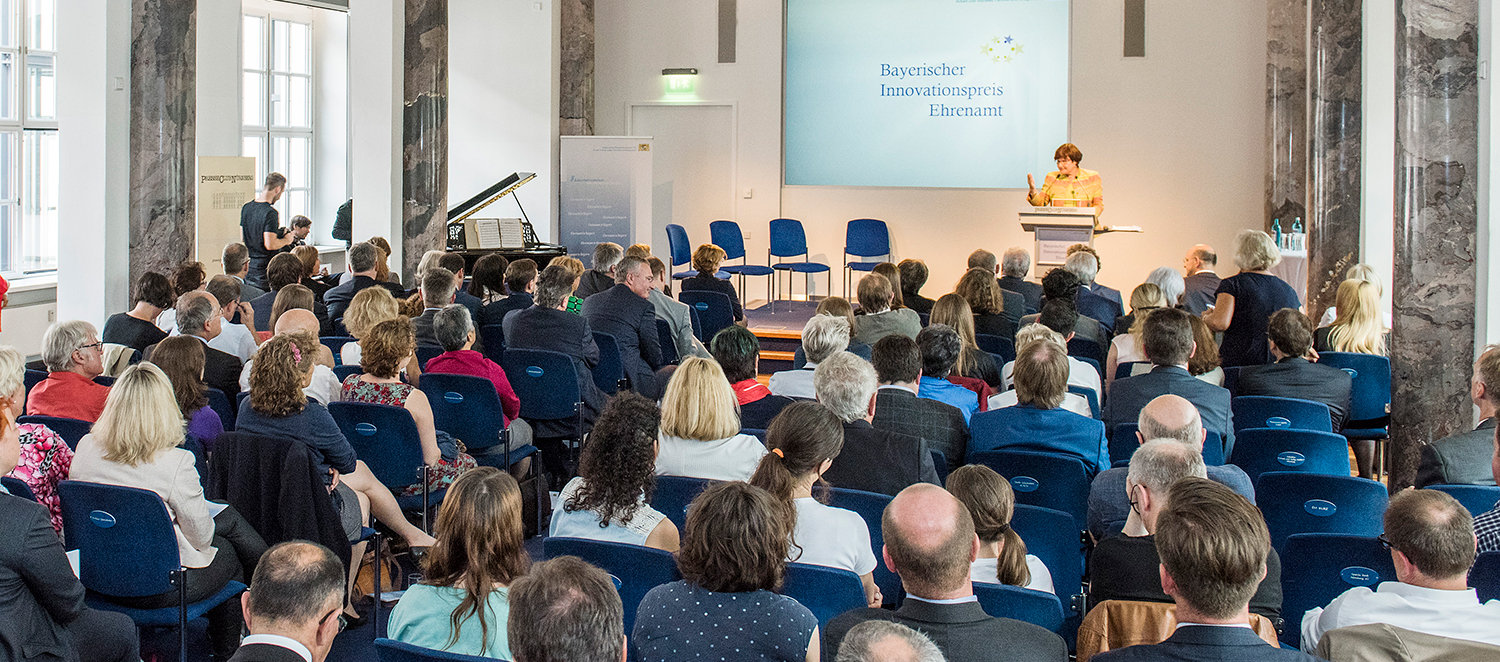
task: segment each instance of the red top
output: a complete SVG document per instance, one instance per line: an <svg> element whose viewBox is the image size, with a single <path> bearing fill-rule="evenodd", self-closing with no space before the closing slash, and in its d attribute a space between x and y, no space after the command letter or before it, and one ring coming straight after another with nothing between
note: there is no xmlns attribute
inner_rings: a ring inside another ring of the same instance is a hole
<svg viewBox="0 0 1500 662"><path fill-rule="evenodd" d="M96 383L77 373L64 371L50 373L46 379L35 386L27 395L26 414L68 418L95 422L102 413L110 388Z"/></svg>
<svg viewBox="0 0 1500 662"><path fill-rule="evenodd" d="M731 384L737 399L737 404L742 406L762 399L771 395L771 393L767 387L761 384L756 379L752 378L737 383Z"/></svg>
<svg viewBox="0 0 1500 662"><path fill-rule="evenodd" d="M425 372L467 375L489 379L494 385L501 403L507 425L519 416L520 402L502 368L475 350L458 350L444 353L429 360L424 368Z"/></svg>

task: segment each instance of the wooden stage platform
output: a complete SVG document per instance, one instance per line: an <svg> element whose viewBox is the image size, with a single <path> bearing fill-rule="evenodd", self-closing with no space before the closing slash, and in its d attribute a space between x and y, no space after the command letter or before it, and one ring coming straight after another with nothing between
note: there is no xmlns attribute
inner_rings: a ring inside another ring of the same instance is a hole
<svg viewBox="0 0 1500 662"><path fill-rule="evenodd" d="M763 376L779 371L792 369L794 353L800 345L802 329L815 312L818 301L775 301L774 307L761 298L751 302L745 310L749 330L759 339L761 351L759 373Z"/></svg>

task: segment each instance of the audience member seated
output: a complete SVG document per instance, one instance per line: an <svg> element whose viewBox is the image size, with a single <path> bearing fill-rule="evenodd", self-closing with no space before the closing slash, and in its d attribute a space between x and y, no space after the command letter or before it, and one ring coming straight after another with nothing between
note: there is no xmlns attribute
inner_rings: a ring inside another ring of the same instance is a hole
<svg viewBox="0 0 1500 662"><path fill-rule="evenodd" d="M901 299L906 307L910 308L919 313L926 314L930 313L935 300L920 295L920 291L927 281L929 276L928 268L922 260L912 259L904 259L897 264L901 285Z"/></svg>
<svg viewBox="0 0 1500 662"><path fill-rule="evenodd" d="M1076 386L1092 390L1102 398L1101 378L1098 371L1090 364L1069 356L1068 361L1069 369L1067 386L1071 387ZM1065 335L1046 324L1034 322L1023 327L1017 334L1016 347L1043 338L1066 347L1067 340L1072 339L1072 333ZM1069 301L1048 302L1044 309L1043 320L1061 328L1069 328L1072 321L1079 318ZM1003 388L1010 389L1013 385L1015 361L1005 363L1002 369ZM1088 415L1092 416L1091 410Z"/></svg>
<svg viewBox="0 0 1500 662"><path fill-rule="evenodd" d="M581 454L578 475L568 482L558 497L558 507L553 510L548 535L554 537L570 537L646 546L673 552L678 550L679 533L674 523L648 503L654 483L660 421L660 413L653 401L633 393L623 392L613 398L596 423Z"/></svg>
<svg viewBox="0 0 1500 662"><path fill-rule="evenodd" d="M616 267L624 256L622 247L618 244L611 242L603 242L595 246L592 256L593 267L580 276L580 283L575 293L580 299L586 299L596 293L612 288L616 283Z"/></svg>
<svg viewBox="0 0 1500 662"><path fill-rule="evenodd" d="M972 518L963 503L938 486L915 485L902 491L886 508L882 522L885 566L900 576L906 597L897 611L867 608L847 612L830 622L824 637L824 650L837 651L849 630L869 620L891 621L912 627L929 636L950 662L966 662L996 659L997 647L1003 642L1005 659L1023 662L1038 661L1062 662L1068 659L1067 647L1061 637L1038 626L1011 619L988 616L979 605L970 580L970 568L977 558L980 545ZM823 659L834 660L831 652Z"/></svg>
<svg viewBox="0 0 1500 662"><path fill-rule="evenodd" d="M1477 551L1481 553L1493 551L1500 551L1500 502L1495 507L1479 515L1474 518L1474 530L1477 540ZM1500 437L1495 437L1494 451L1491 457L1492 478L1500 479Z"/></svg>
<svg viewBox="0 0 1500 662"><path fill-rule="evenodd" d="M315 296L311 290L299 283L292 283L284 286L275 293L275 300L272 306L268 326L269 332L257 332L266 338L273 334L279 321L284 314L293 310L305 310L316 314L317 305ZM325 331L330 331L329 323L323 318L317 318L319 323L319 335L329 335Z"/></svg>
<svg viewBox="0 0 1500 662"><path fill-rule="evenodd" d="M634 391L652 399L660 397L670 370L658 374L664 365L656 323L655 308L649 301L653 280L649 265L638 257L623 257L615 268L617 284L585 300L583 315L592 330L613 336L620 355L625 375Z"/></svg>
<svg viewBox="0 0 1500 662"><path fill-rule="evenodd" d="M787 397L774 394L757 380L759 353L759 340L746 328L732 325L720 331L712 340L712 355L724 372L734 392L739 409L741 428L764 430L768 428L772 419L793 401Z"/></svg>
<svg viewBox="0 0 1500 662"><path fill-rule="evenodd" d="M1081 414L1064 408L1064 397L1070 395L1066 390L1069 366L1065 347L1048 339L1036 339L1019 348L1015 372L1015 389L992 397L991 410L977 416L984 418L989 434L986 439L974 438L970 444L970 453L994 450L1024 450L1072 456L1082 460L1091 476L1111 467L1103 423L1092 418L1084 404L1085 412ZM996 408L994 400L1011 398L1015 401Z"/></svg>
<svg viewBox="0 0 1500 662"><path fill-rule="evenodd" d="M1106 333L1111 335L1115 333L1115 323L1124 311L1117 292L1112 300L1105 293L1106 288L1094 284L1099 265L1097 255L1091 251L1078 251L1068 255L1063 268L1076 276L1080 285L1074 298L1080 314L1098 321Z"/></svg>
<svg viewBox="0 0 1500 662"><path fill-rule="evenodd" d="M853 305L847 300L841 297L832 296L821 300L815 310L815 315L827 315L842 318L846 320L851 336L856 325L856 318ZM847 347L839 351L848 351L867 360L871 359L871 345L855 342L851 339ZM793 362L793 369L800 369L806 366L807 361L804 347L800 346L794 351Z"/></svg>
<svg viewBox="0 0 1500 662"><path fill-rule="evenodd" d="M526 572L531 561L523 545L522 496L514 477L494 467L482 467L469 472L454 481L441 506L434 531L439 540L421 560L423 582L410 586L390 614L387 637L409 644L464 655L511 659L507 633L509 585Z"/></svg>
<svg viewBox="0 0 1500 662"><path fill-rule="evenodd" d="M1156 544L1140 550L1150 555L1149 581L1158 583L1169 600L1176 603L1176 630L1160 644L1130 646L1093 657L1099 662L1130 662L1136 660L1215 660L1227 662L1259 662L1263 660L1313 661L1314 657L1268 644L1247 626L1259 595L1266 592L1276 573L1268 559L1276 559L1262 515L1253 505L1223 486L1200 478L1187 478L1173 485L1170 504L1158 505Z"/></svg>
<svg viewBox="0 0 1500 662"><path fill-rule="evenodd" d="M152 363L140 363L125 370L111 390L105 409L90 433L79 442L70 472L69 479L150 490L160 495L173 519L181 563L186 569L186 601L198 602L220 591L228 581L243 581L251 574L267 545L231 505L211 517L192 453L180 447L184 439L182 420L174 399L172 385L166 375ZM239 644L241 622L239 605L230 600L209 611L209 634L215 659L229 659ZM180 592L175 589L152 597L111 597L110 601L144 610L178 606Z"/></svg>
<svg viewBox="0 0 1500 662"><path fill-rule="evenodd" d="M304 386L302 390L305 396L313 399L324 406L341 398L342 385L337 375L332 370L333 363L331 350L320 344L313 346L313 374L309 383ZM293 333L304 333L316 338L318 329L318 321L310 311L303 309L296 309L287 311L279 317L275 328L279 336ZM242 391L249 391L251 387L251 377L254 367L254 358L243 366L239 379L239 384Z"/></svg>
<svg viewBox="0 0 1500 662"><path fill-rule="evenodd" d="M849 570L860 576L869 606L880 607L882 596L872 577L877 562L871 549L870 534L866 523L857 513L827 505L813 496L813 487L828 488L822 476L833 464L844 444L843 428L838 418L818 403L800 402L792 405L773 422L767 434L767 446L772 450L764 456L749 483L765 490L782 504L785 516L793 523L792 542L787 561Z"/></svg>
<svg viewBox="0 0 1500 662"><path fill-rule="evenodd" d="M359 341L376 324L396 317L400 314L398 301L383 286L360 291L348 306L343 321L346 331L354 341L344 343L340 349L340 357L342 365L358 365L362 356ZM407 368L417 368L420 372L420 367L414 363Z"/></svg>
<svg viewBox="0 0 1500 662"><path fill-rule="evenodd" d="M1378 304L1383 296L1383 287L1381 278L1372 266L1368 264L1355 264L1347 269L1344 276L1345 280L1353 280L1361 282L1367 282L1375 286L1373 293L1376 304L1370 307L1379 310L1384 329L1389 330L1393 325L1393 320L1390 310ZM1334 323L1338 317L1338 306L1336 305L1332 308L1326 309L1319 323L1319 327L1326 327Z"/></svg>
<svg viewBox="0 0 1500 662"><path fill-rule="evenodd" d="M625 659L627 638L623 631L623 605L610 575L574 556L562 556L538 563L511 585L508 598L510 609L507 628L512 661L517 662L612 662Z"/></svg>
<svg viewBox="0 0 1500 662"><path fill-rule="evenodd" d="M1200 316L1215 305L1217 291L1221 280L1214 270L1217 264L1217 255L1211 246L1200 244L1190 249L1184 258L1184 281L1185 289L1181 303L1185 310L1196 316Z"/></svg>
<svg viewBox="0 0 1500 662"><path fill-rule="evenodd" d="M897 334L914 338L922 327L920 319L914 310L903 308L893 308L895 292L887 278L879 274L871 273L861 278L858 284L858 300L862 314L856 317L854 341L869 345L888 335Z"/></svg>
<svg viewBox="0 0 1500 662"><path fill-rule="evenodd" d="M246 280L249 270L249 257L248 250L245 244L238 242L234 242L225 245L221 258L225 274L233 277L240 282L242 299L246 301L252 300L264 294L264 290L250 283Z"/></svg>
<svg viewBox="0 0 1500 662"><path fill-rule="evenodd" d="M254 308L241 300L238 281L231 276L217 275L210 279L205 290L220 302L223 321L220 326L220 333L208 342L208 346L232 355L242 362L249 361L259 343L257 336L246 324L232 322L237 318L254 325Z"/></svg>
<svg viewBox="0 0 1500 662"><path fill-rule="evenodd" d="M1227 459L1231 454L1234 442L1230 394L1226 389L1209 384L1192 376L1187 369L1188 362L1197 349L1188 313L1174 309L1159 309L1147 316L1142 335L1142 349L1154 365L1151 372L1116 382L1104 406L1102 418L1107 427L1106 434L1112 434L1115 426L1136 421L1142 408L1157 396L1172 393L1186 398L1199 410L1204 428L1218 433L1224 442L1224 454Z"/></svg>
<svg viewBox="0 0 1500 662"><path fill-rule="evenodd" d="M492 383L500 400L504 422L510 432L511 447L515 447L532 443L532 432L529 424L519 419L520 401L502 368L479 352L473 349L477 336L476 330L469 317L469 310L460 304L450 304L435 315L433 321L434 334L445 352L427 361L426 372L467 375L484 378ZM503 446L491 447L503 452Z"/></svg>
<svg viewBox="0 0 1500 662"><path fill-rule="evenodd" d="M978 395L964 387L947 381L962 351L962 342L959 336L952 328L942 324L930 324L917 334L916 341L922 355L923 369L918 392L919 397L933 399L954 406L962 412L966 423L979 409Z"/></svg>
<svg viewBox="0 0 1500 662"><path fill-rule="evenodd" d="M1301 618L1302 650L1315 651L1320 638L1330 630L1353 625L1383 623L1413 631L1500 646L1500 599L1481 604L1474 589L1468 587L1467 574L1476 556L1476 542L1471 515L1455 498L1437 490L1404 490L1392 496L1384 517L1383 542L1390 550L1398 582L1382 582L1373 590L1362 586L1349 589L1324 608L1312 608Z"/></svg>
<svg viewBox="0 0 1500 662"><path fill-rule="evenodd" d="M907 308L902 297L903 292L900 273L898 268L895 264L888 262L880 262L870 272L884 277L889 281L892 291L892 296L891 309Z"/></svg>
<svg viewBox="0 0 1500 662"><path fill-rule="evenodd" d="M193 261L184 261L175 268L172 275L173 298L174 302L180 300L182 296L190 292L203 291L206 285L207 276L204 266L201 262ZM170 334L176 327L176 311L170 307L156 318L156 323L160 330Z"/></svg>
<svg viewBox="0 0 1500 662"><path fill-rule="evenodd" d="M1003 297L1004 291L1000 289L992 271L983 269L971 268L960 278L953 292L966 300L973 314L975 333L1013 339L1024 307L1024 298L1018 295L1012 296L1016 301L1010 302L1016 310L1008 310Z"/></svg>
<svg viewBox="0 0 1500 662"><path fill-rule="evenodd" d="M207 387L202 380L205 364L205 346L200 342L189 337L176 336L164 340L156 346L152 360L170 379L180 414L187 425L187 434L199 440L206 450L211 450L213 442L224 432L223 422L217 412L208 405Z"/></svg>
<svg viewBox="0 0 1500 662"><path fill-rule="evenodd" d="M328 276L327 270L321 263L321 257L319 251L316 247L305 244L292 249L291 253L301 261L304 269L300 283L314 292L316 298L321 301L323 296L333 285L325 281Z"/></svg>
<svg viewBox="0 0 1500 662"><path fill-rule="evenodd" d="M774 593L782 586L794 526L782 503L764 490L738 481L712 485L689 507L682 545L675 558L683 580L653 587L640 602L630 643L632 658L641 662L661 662L723 656L733 649L735 660L761 660L771 662L813 662L820 659L817 618L794 599Z"/></svg>
<svg viewBox="0 0 1500 662"><path fill-rule="evenodd" d="M932 641L920 632L904 625L893 622L875 620L862 623L850 629L845 635L834 662L944 662L943 654Z"/></svg>
<svg viewBox="0 0 1500 662"><path fill-rule="evenodd" d="M566 268L573 278L573 284L566 301L565 310L570 313L581 316L582 312L583 298L577 295L581 279L586 271L581 261L570 257L565 257L553 259L549 266L558 265Z"/></svg>
<svg viewBox="0 0 1500 662"><path fill-rule="evenodd" d="M1028 315L1022 318L1022 326L1033 323L1042 323L1070 339L1075 332L1078 338L1094 342L1102 349L1108 346L1112 336L1098 321L1086 316L1079 315L1075 298L1079 288L1077 276L1062 268L1054 268L1042 278L1042 285L1045 295L1041 312L1036 315ZM1063 328L1056 323L1062 318L1054 313L1052 323L1042 320L1042 313L1046 313L1048 305L1058 306L1067 305L1072 310L1074 322L1071 328Z"/></svg>
<svg viewBox="0 0 1500 662"><path fill-rule="evenodd" d="M952 372L961 376L982 380L996 390L1001 389L1002 381L999 368L996 364L995 356L980 348L975 338L974 323L975 318L966 300L957 294L947 294L939 298L932 308L930 323L947 325L957 332L962 342L962 349Z"/></svg>
<svg viewBox="0 0 1500 662"><path fill-rule="evenodd" d="M33 387L27 396L26 414L69 418L95 422L103 411L110 387L97 384L92 380L102 374L102 341L98 340L94 326L86 321L75 320L53 323L42 336L42 359L49 372L48 377Z"/></svg>
<svg viewBox="0 0 1500 662"><path fill-rule="evenodd" d="M1220 365L1217 340L1214 332L1197 316L1189 316L1189 321L1192 326L1196 348L1188 363L1189 373L1196 378L1214 386L1224 386L1224 372Z"/></svg>
<svg viewBox="0 0 1500 662"><path fill-rule="evenodd" d="M487 308L489 304L505 299L510 292L505 281L510 263L504 256L497 253L489 253L482 256L475 261L466 291L470 295L479 300L481 306ZM488 319L489 312L487 309L484 314L486 324L498 324L500 319ZM536 271L535 261L531 261L532 272Z"/></svg>
<svg viewBox="0 0 1500 662"><path fill-rule="evenodd" d="M1380 284L1369 281L1349 279L1340 284L1336 296L1336 316L1333 321L1314 332L1314 348L1319 352L1347 352L1387 356L1389 328L1382 322Z"/></svg>
<svg viewBox="0 0 1500 662"><path fill-rule="evenodd" d="M723 249L712 244L702 244L692 253L691 267L697 271L696 275L683 280L680 286L681 291L707 291L721 293L728 297L736 323L744 324L744 316L738 294L731 281L719 279L716 275L726 254Z"/></svg>
<svg viewBox="0 0 1500 662"><path fill-rule="evenodd" d="M679 358L694 356L709 358L711 353L695 335L691 324L692 312L688 305L674 299L671 294L671 278L663 261L653 256L649 256L645 259L651 270L653 286L649 294L649 299L655 311L656 318L667 322L673 344Z"/></svg>
<svg viewBox="0 0 1500 662"><path fill-rule="evenodd" d="M502 325L508 349L528 349L560 352L570 357L577 374L577 381L582 402L582 417L585 428L589 427L604 408L606 397L593 382L591 368L599 363L599 351L587 322L580 316L567 313L566 306L577 279L565 265L552 264L547 267L538 278L535 296L536 305L507 314ZM561 462L568 454L561 444L550 440L573 434L573 421L536 421L534 435L547 443L539 444L550 471L559 476L563 474Z"/></svg>
<svg viewBox="0 0 1500 662"><path fill-rule="evenodd" d="M248 590L239 596L248 633L230 662L323 662L331 651L335 638L343 628L337 615L344 597L343 565L335 554L321 545L305 541L289 541L273 546L265 552L255 570Z"/></svg>
<svg viewBox="0 0 1500 662"><path fill-rule="evenodd" d="M1136 436L1139 443L1161 439L1173 440L1192 448L1201 454L1206 437L1198 411L1187 399L1167 393L1152 400L1140 411ZM1095 477L1091 485L1088 504L1087 527L1096 540L1119 531L1131 511L1130 500L1126 486L1128 470L1124 466L1106 470ZM1206 465L1207 477L1230 488L1254 504L1256 499L1254 487L1247 474L1234 464Z"/></svg>
<svg viewBox="0 0 1500 662"><path fill-rule="evenodd" d="M204 384L223 391L232 401L240 391L239 380L242 364L240 360L233 355L214 348L208 344L220 334L223 321L222 311L213 295L203 292L191 292L179 298L176 306L178 330L181 335L195 337L203 342L205 355ZM145 359L150 360L152 355L149 351Z"/></svg>
<svg viewBox="0 0 1500 662"><path fill-rule="evenodd" d="M1027 315L1041 312L1043 292L1041 285L1024 280L1031 267L1031 256L1024 248L1012 247L1004 252L1001 259L999 284L1002 290L1022 294Z"/></svg>
<svg viewBox="0 0 1500 662"><path fill-rule="evenodd" d="M1028 553L1026 544L1011 526L1015 503L1014 493L1008 481L989 467L982 465L965 465L948 476L947 490L968 509L980 542L978 557L970 565L971 582L1012 585L1050 593L1055 592L1050 572L1040 559Z"/></svg>
<svg viewBox="0 0 1500 662"><path fill-rule="evenodd" d="M1005 289L999 285L999 266L994 253L983 249L977 249L968 256L967 265L968 270L980 269L992 280L996 282L997 290L988 295L980 293L980 298L993 295L994 303L990 308L991 312L1002 313L1009 320L1012 331L1020 326L1020 319L1025 313L1025 296ZM975 298L960 291L971 304L975 304ZM963 290L962 283L955 287L955 291ZM985 307L975 305L976 311ZM980 333L991 333L981 329ZM980 327L987 328L986 324Z"/></svg>
<svg viewBox="0 0 1500 662"><path fill-rule="evenodd" d="M1487 461L1495 448L1497 403L1500 399L1500 345L1486 346L1473 364L1469 396L1479 413L1480 422L1474 430L1457 433L1421 447L1421 459L1414 485L1420 488L1435 484L1496 485L1495 480Z"/></svg>
<svg viewBox="0 0 1500 662"><path fill-rule="evenodd" d="M821 363L815 373L815 386L818 401L843 422L844 447L833 467L824 473L824 478L837 487L894 495L908 486L920 482L941 485L927 442L919 437L877 429L871 425L877 410L877 374L869 363L847 352L839 352Z"/></svg>
<svg viewBox="0 0 1500 662"><path fill-rule="evenodd" d="M742 429L735 405L735 395L720 367L713 360L691 357L682 362L669 381L661 401L661 418L656 475L684 476L717 480L748 480L767 449L755 436L739 433Z"/></svg>
<svg viewBox="0 0 1500 662"><path fill-rule="evenodd" d="M18 424L19 457L7 473L25 482L39 503L47 507L52 526L58 534L62 533L61 506L56 487L58 482L67 478L74 453L62 438L44 425L35 423ZM21 416L24 412L27 395L24 383L25 357L12 346L0 346L0 410L9 411L12 418Z"/></svg>
<svg viewBox="0 0 1500 662"><path fill-rule="evenodd" d="M1153 602L1168 602L1172 599L1165 593L1157 570L1161 562L1156 546L1155 534L1159 517L1170 500L1172 490L1183 478L1206 478L1206 468L1198 450L1174 440L1156 439L1142 444L1132 456L1123 493L1132 505L1122 532L1099 540L1090 558L1091 587L1089 597L1090 608L1106 600L1129 600ZM1272 549L1263 559L1267 572L1250 602L1250 610L1275 622L1280 619L1281 600L1280 559Z"/></svg>
<svg viewBox="0 0 1500 662"><path fill-rule="evenodd" d="M424 463L429 468L427 485L431 491L445 489L461 474L478 465L472 456L460 451L455 440L445 432L436 431L432 409L426 395L414 385L403 383L400 378L400 366L410 361L415 354L416 344L410 321L402 317L380 323L373 327L363 341L362 374L351 375L343 381L342 400L403 407L412 414L420 439ZM422 487L419 480L410 485L389 487L404 496L421 495Z"/></svg>
<svg viewBox="0 0 1500 662"><path fill-rule="evenodd" d="M0 649L8 660L78 660L82 662L139 662L139 635L129 616L90 608L85 605L85 590L72 570L54 523L55 514L49 516L49 508L9 494L0 486L0 588L0 623ZM26 434L17 429L13 406L0 407L0 475L11 473L27 453L19 437ZM20 355L11 347L0 347L0 382L10 386L12 364Z"/></svg>
<svg viewBox="0 0 1500 662"><path fill-rule="evenodd" d="M303 267L302 262L289 253L281 253L271 259L267 272L267 277L271 290L250 302L254 312L254 331L265 333L274 330L275 313L274 309L278 300L278 295L283 288L294 285L303 288L310 296L313 291L300 284ZM325 304L317 301L316 297L312 296L306 307L318 317L324 335L332 335L333 329L330 314Z"/></svg>
<svg viewBox="0 0 1500 662"><path fill-rule="evenodd" d="M816 397L813 381L814 371L820 363L836 353L844 351L849 346L850 330L848 320L843 317L819 313L812 316L805 324L801 334L801 348L807 359L803 366L794 370L777 372L771 375L768 385L773 394L790 398L809 399Z"/></svg>
<svg viewBox="0 0 1500 662"><path fill-rule="evenodd" d="M467 291L465 286L466 274L466 264L465 259L461 254L450 252L445 252L438 258L438 266L452 272L455 290L453 303L462 305L469 310L471 317L475 326L479 326L490 323L487 319L484 308L484 302L478 297Z"/></svg>
<svg viewBox="0 0 1500 662"><path fill-rule="evenodd" d="M1349 374L1337 368L1312 362L1312 326L1310 320L1295 308L1277 310L1269 319L1267 333L1275 363L1246 367L1240 371L1235 394L1239 396L1269 396L1304 399L1323 403L1329 406L1334 432L1342 429L1350 411L1352 380ZM1365 449L1372 457L1374 441L1370 441ZM1361 475L1368 477L1374 474L1361 470ZM1354 446L1358 456L1361 445ZM1361 464L1369 464L1368 456Z"/></svg>
<svg viewBox="0 0 1500 662"><path fill-rule="evenodd" d="M1274 240L1262 231L1245 229L1236 236L1235 264L1241 269L1239 273L1221 282L1214 307L1201 315L1209 328L1223 334L1219 350L1222 365L1228 367L1259 365L1272 362L1267 339L1267 327L1270 316L1276 311L1285 308L1299 309L1301 305L1296 291L1280 278L1268 271L1282 260Z"/></svg>
<svg viewBox="0 0 1500 662"><path fill-rule="evenodd" d="M509 263L504 272L503 283L510 295L496 299L484 305L484 317L487 325L502 325L505 316L511 312L531 307L534 303L534 293L539 272L536 262L528 257ZM495 290L486 288L490 297L496 296ZM476 266L476 280L478 277L480 264ZM492 352L499 348L491 348Z"/></svg>
<svg viewBox="0 0 1500 662"><path fill-rule="evenodd" d="M875 345L873 363L879 384L876 396L876 413L871 423L877 430L921 438L933 449L943 453L950 471L962 465L967 452L970 437L967 423L959 409L946 403L917 396L922 367L922 356L915 341L904 336L894 335L882 339Z"/></svg>
<svg viewBox="0 0 1500 662"><path fill-rule="evenodd" d="M1131 314L1117 318L1115 329L1116 333L1109 346L1104 369L1106 390L1114 380L1117 366L1122 363L1147 361L1141 348L1140 337L1146 315L1149 311L1166 307L1165 297L1159 287L1151 283L1142 283L1131 292Z"/></svg>
<svg viewBox="0 0 1500 662"><path fill-rule="evenodd" d="M146 272L138 279L131 311L114 314L107 319L102 336L103 342L123 345L142 351L167 337L167 333L158 328L154 322L165 310L172 308L174 300L171 285L165 276L154 272Z"/></svg>
<svg viewBox="0 0 1500 662"><path fill-rule="evenodd" d="M1094 276L1081 281L1081 285L1095 294L1111 301L1118 306L1124 307L1120 291L1096 282L1097 273L1102 270L1102 259L1097 251L1090 244L1078 243L1069 246L1064 257L1069 257L1080 252L1087 253L1095 258L1095 265Z"/></svg>
<svg viewBox="0 0 1500 662"><path fill-rule="evenodd" d="M361 242L350 247L347 256L350 279L325 292L323 299L327 307L327 312L331 319L343 319L352 302L357 294L370 287L379 286L394 297L402 295L404 291L399 284L378 277L385 264L385 253L371 242Z"/></svg>
<svg viewBox="0 0 1500 662"><path fill-rule="evenodd" d="M416 340L419 346L436 349L442 348L433 331L433 318L436 313L454 302L456 290L454 286L454 273L440 267L434 267L420 273L419 291L424 308L421 315L411 320Z"/></svg>
<svg viewBox="0 0 1500 662"><path fill-rule="evenodd" d="M1182 308L1181 301L1185 291L1185 280L1182 273L1170 267L1163 266L1155 269L1148 275L1144 282L1156 285L1161 291L1166 307Z"/></svg>

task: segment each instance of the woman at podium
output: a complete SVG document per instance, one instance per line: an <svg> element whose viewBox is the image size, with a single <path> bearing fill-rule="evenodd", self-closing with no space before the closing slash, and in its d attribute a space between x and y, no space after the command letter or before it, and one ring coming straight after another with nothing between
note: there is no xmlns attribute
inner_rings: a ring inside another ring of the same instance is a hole
<svg viewBox="0 0 1500 662"><path fill-rule="evenodd" d="M1068 143L1057 148L1054 157L1058 170L1048 174L1041 188L1037 188L1032 175L1028 174L1028 201L1034 206L1091 207L1096 208L1096 218L1103 210L1102 180L1097 172L1080 168L1082 153L1074 144Z"/></svg>

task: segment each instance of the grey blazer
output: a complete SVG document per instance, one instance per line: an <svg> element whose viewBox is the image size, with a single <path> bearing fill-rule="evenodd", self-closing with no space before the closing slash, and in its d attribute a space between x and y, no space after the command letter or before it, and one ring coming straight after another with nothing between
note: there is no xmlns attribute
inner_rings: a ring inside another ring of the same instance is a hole
<svg viewBox="0 0 1500 662"><path fill-rule="evenodd" d="M683 358L693 356L704 358L712 358L709 352L693 333L689 308L686 304L675 300L659 290L652 289L649 299L655 309L655 316L667 322L678 356Z"/></svg>
<svg viewBox="0 0 1500 662"><path fill-rule="evenodd" d="M1494 449L1496 418L1486 418L1475 430L1449 436L1422 448L1421 459L1415 483L1418 488L1436 484L1464 484L1492 486L1496 484L1489 461Z"/></svg>

